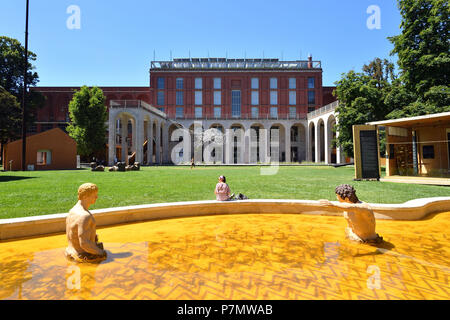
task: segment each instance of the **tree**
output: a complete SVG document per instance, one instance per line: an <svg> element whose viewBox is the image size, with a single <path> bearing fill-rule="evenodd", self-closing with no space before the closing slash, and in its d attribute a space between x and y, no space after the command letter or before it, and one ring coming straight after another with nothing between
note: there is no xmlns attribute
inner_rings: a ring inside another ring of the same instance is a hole
<svg viewBox="0 0 450 320"><path fill-rule="evenodd" d="M73 98L69 104L69 111L71 122L67 128L68 133L77 143L78 154L85 156L90 156L105 149L106 145L106 136L107 128L105 123L107 119L107 110L105 104L105 97L101 89L93 86L90 90L87 86L83 86L79 91L75 91Z"/></svg>
<svg viewBox="0 0 450 320"><path fill-rule="evenodd" d="M408 96L408 103L400 110L396 109L389 117L410 116L448 111L449 92L448 88L450 64L449 16L450 12L448 0L399 0L398 4L402 18L401 24L402 34L388 38L394 45L391 55L398 54L398 64L401 70L400 75L401 85L404 85L404 89L399 87L392 99L396 100L395 96ZM417 96L413 102L409 98Z"/></svg>
<svg viewBox="0 0 450 320"><path fill-rule="evenodd" d="M0 145L1 143L0 157L3 157L3 148L6 143L13 137L18 137L17 127L21 127L21 120L20 116L21 112L20 104L18 102L16 97L8 92L0 86Z"/></svg>
<svg viewBox="0 0 450 320"><path fill-rule="evenodd" d="M25 49L18 40L0 35L0 84L6 91L15 96L18 102L22 102ZM17 139L20 135L22 124L21 125L22 112L20 108L18 110L14 109L12 113L5 112L0 110L0 122L5 123L11 121L16 125L7 131L9 135L7 136L2 134L2 142ZM45 105L45 97L40 93L36 91L30 90L26 98L27 108L27 126L33 124L36 120L37 110ZM36 60L36 56L33 52L28 51L29 58L27 68L27 87L35 86L39 80L38 73L31 71L35 69L31 62Z"/></svg>
<svg viewBox="0 0 450 320"><path fill-rule="evenodd" d="M338 99L340 103L336 110L338 114L338 122L335 129L340 133L334 144L339 145L348 156L353 156L353 137L352 126L358 124L364 124L368 122L385 119L386 115L392 111L391 107L385 104L385 99L392 89L392 81L395 81L396 77L394 73L394 65L385 59L376 58L368 64L363 66L363 72L359 73L352 70L342 76L341 80L337 81L336 85L335 95Z"/></svg>

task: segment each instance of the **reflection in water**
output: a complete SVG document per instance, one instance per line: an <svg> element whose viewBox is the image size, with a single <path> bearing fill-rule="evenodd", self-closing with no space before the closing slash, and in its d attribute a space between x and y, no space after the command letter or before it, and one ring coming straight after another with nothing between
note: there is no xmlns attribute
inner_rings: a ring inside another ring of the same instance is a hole
<svg viewBox="0 0 450 320"><path fill-rule="evenodd" d="M108 252L108 259L97 264L71 262L64 257L65 236L47 242L45 238L0 243L0 299L449 299L448 262L450 256L446 231L450 225L450 213L444 213L430 220L409 222L393 221L377 221L378 230L387 241L375 247L346 241L344 233L345 221L339 217L295 215L258 215L216 216L163 220L105 228L98 230ZM417 234L422 237L417 241Z"/></svg>

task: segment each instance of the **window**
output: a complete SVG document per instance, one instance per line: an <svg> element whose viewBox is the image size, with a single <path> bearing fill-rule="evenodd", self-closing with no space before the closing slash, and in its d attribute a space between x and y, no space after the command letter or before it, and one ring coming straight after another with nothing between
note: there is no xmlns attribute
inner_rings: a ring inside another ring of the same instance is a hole
<svg viewBox="0 0 450 320"><path fill-rule="evenodd" d="M202 89L202 78L195 78L195 89Z"/></svg>
<svg viewBox="0 0 450 320"><path fill-rule="evenodd" d="M68 124L66 123L58 123L58 128L59 128L65 132L67 132L67 129L66 131Z"/></svg>
<svg viewBox="0 0 450 320"><path fill-rule="evenodd" d="M296 89L296 78L289 78L289 89Z"/></svg>
<svg viewBox="0 0 450 320"><path fill-rule="evenodd" d="M254 105L259 105L259 91L252 91L251 94L251 104Z"/></svg>
<svg viewBox="0 0 450 320"><path fill-rule="evenodd" d="M35 133L37 132L37 128L36 124L34 124L27 127L27 132L30 133Z"/></svg>
<svg viewBox="0 0 450 320"><path fill-rule="evenodd" d="M251 78L251 89L259 89L259 79L257 78Z"/></svg>
<svg viewBox="0 0 450 320"><path fill-rule="evenodd" d="M221 89L221 78L214 78L214 89Z"/></svg>
<svg viewBox="0 0 450 320"><path fill-rule="evenodd" d="M176 78L176 89L183 89L184 87L184 82L183 78Z"/></svg>
<svg viewBox="0 0 450 320"><path fill-rule="evenodd" d="M202 107L195 107L195 117L197 118L201 118L202 116Z"/></svg>
<svg viewBox="0 0 450 320"><path fill-rule="evenodd" d="M239 90L232 90L231 105L232 103L232 116L235 117L240 117L241 115L241 91Z"/></svg>
<svg viewBox="0 0 450 320"><path fill-rule="evenodd" d="M202 105L202 91L195 91L195 105Z"/></svg>
<svg viewBox="0 0 450 320"><path fill-rule="evenodd" d="M277 105L278 103L278 92L276 91L270 91L270 104L273 105Z"/></svg>
<svg viewBox="0 0 450 320"><path fill-rule="evenodd" d="M296 113L296 107L289 107L289 117L291 118L295 118L297 116Z"/></svg>
<svg viewBox="0 0 450 320"><path fill-rule="evenodd" d="M177 91L176 94L176 105L180 106L184 105L184 92L182 91Z"/></svg>
<svg viewBox="0 0 450 320"><path fill-rule="evenodd" d="M308 104L315 104L315 91L308 91Z"/></svg>
<svg viewBox="0 0 450 320"><path fill-rule="evenodd" d="M221 91L214 91L214 105L221 105Z"/></svg>
<svg viewBox="0 0 450 320"><path fill-rule="evenodd" d="M157 80L157 89L165 89L165 82L163 77L158 77Z"/></svg>
<svg viewBox="0 0 450 320"><path fill-rule="evenodd" d="M53 129L53 124L51 123L47 123L45 124L41 124L41 132Z"/></svg>
<svg viewBox="0 0 450 320"><path fill-rule="evenodd" d="M165 101L164 97L165 99L164 95L164 91L158 91L157 94L157 105L164 105L164 99Z"/></svg>
<svg viewBox="0 0 450 320"><path fill-rule="evenodd" d="M164 107L158 107L157 109L161 111L161 112L165 112L164 109ZM131 127L131 126L130 125L130 127Z"/></svg>
<svg viewBox="0 0 450 320"><path fill-rule="evenodd" d="M271 118L277 118L278 116L278 107L270 107L270 114Z"/></svg>
<svg viewBox="0 0 450 320"><path fill-rule="evenodd" d="M37 165L50 165L51 163L51 151L49 150L38 150L37 153Z"/></svg>
<svg viewBox="0 0 450 320"><path fill-rule="evenodd" d="M182 107L176 107L176 118L183 118L184 114L184 108Z"/></svg>
<svg viewBox="0 0 450 320"><path fill-rule="evenodd" d="M310 89L314 89L315 87L315 78L311 77L309 77L308 80L308 88Z"/></svg>
<svg viewBox="0 0 450 320"><path fill-rule="evenodd" d="M277 79L278 78L270 78L270 89L276 89L278 88Z"/></svg>
<svg viewBox="0 0 450 320"><path fill-rule="evenodd" d="M214 117L217 118L221 118L221 107L214 107Z"/></svg>
<svg viewBox="0 0 450 320"><path fill-rule="evenodd" d="M434 159L434 146L432 145L424 145L423 148L423 159Z"/></svg>
<svg viewBox="0 0 450 320"><path fill-rule="evenodd" d="M257 107L252 107L251 110L251 114L252 118L258 118L259 116L259 108Z"/></svg>
<svg viewBox="0 0 450 320"><path fill-rule="evenodd" d="M296 105L296 91L289 91L289 105Z"/></svg>

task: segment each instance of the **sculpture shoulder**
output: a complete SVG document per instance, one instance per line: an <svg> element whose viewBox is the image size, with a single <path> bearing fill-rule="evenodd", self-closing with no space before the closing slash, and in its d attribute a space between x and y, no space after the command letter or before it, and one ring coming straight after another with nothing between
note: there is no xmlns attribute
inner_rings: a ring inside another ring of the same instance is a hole
<svg viewBox="0 0 450 320"><path fill-rule="evenodd" d="M94 220L92 216L89 211L85 210L82 206L76 205L69 211L69 213L67 219L69 219L73 221L77 221L80 223L87 223L91 221L94 222Z"/></svg>

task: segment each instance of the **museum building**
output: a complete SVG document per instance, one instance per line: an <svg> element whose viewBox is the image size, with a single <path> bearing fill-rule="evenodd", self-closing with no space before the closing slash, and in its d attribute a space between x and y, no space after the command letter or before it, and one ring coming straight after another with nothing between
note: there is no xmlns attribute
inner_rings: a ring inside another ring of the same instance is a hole
<svg viewBox="0 0 450 320"><path fill-rule="evenodd" d="M270 144L271 130L278 129L279 139L278 161L283 162L298 162L306 161L330 163L339 163L343 160L340 151L332 148L331 141L335 135L332 129L336 122L334 112L337 102L333 94L334 87L323 87L322 82L322 63L309 57L306 61L282 61L275 59L187 58L168 61L152 61L150 71L150 85L146 87L100 87L104 93L109 114L107 160L110 165L117 161L138 161L144 164L164 164L188 162L195 156L195 161L229 164L269 163L272 150ZM47 97L46 106L39 111L35 125L28 129L31 135L57 127L65 130L69 120L68 106L73 94L80 87L36 87L31 89L42 92ZM198 129L202 134L212 129L223 134L223 148L212 149L211 157L205 157L203 144L200 154L194 148L195 144L193 132ZM174 148L187 137L173 136L177 128L191 132L190 150Z"/></svg>

